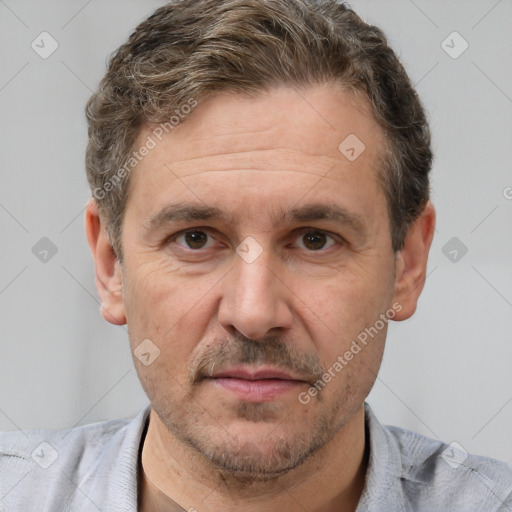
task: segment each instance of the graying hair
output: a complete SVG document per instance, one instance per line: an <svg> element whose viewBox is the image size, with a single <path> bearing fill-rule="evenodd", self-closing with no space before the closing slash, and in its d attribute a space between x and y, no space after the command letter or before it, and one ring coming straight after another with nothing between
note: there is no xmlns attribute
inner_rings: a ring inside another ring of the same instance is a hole
<svg viewBox="0 0 512 512"><path fill-rule="evenodd" d="M379 28L366 23L345 3L335 0L178 0L165 5L137 27L126 42L111 57L106 74L86 106L89 139L86 154L87 177L110 242L118 259L122 262L122 224L129 188L130 169L135 166L134 143L142 127L167 123L188 104L198 104L207 97L225 91L254 95L280 85L307 87L317 84L332 83L365 95L371 107L373 115L385 134L386 145L382 153L379 177L387 199L393 251L402 250L409 225L419 216L429 198L429 173L432 163L429 129L423 107L402 65Z"/></svg>

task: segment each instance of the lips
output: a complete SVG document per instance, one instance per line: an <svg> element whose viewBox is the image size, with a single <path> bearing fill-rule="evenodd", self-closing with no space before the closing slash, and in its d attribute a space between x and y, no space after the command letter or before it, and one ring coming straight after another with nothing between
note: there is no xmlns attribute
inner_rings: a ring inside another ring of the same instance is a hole
<svg viewBox="0 0 512 512"><path fill-rule="evenodd" d="M305 380L279 369L271 368L263 368L253 369L245 367L239 367L216 372L206 380L222 391L230 393L243 400L254 402L263 402L273 400L293 390L297 391L299 387L307 383Z"/></svg>
<svg viewBox="0 0 512 512"><path fill-rule="evenodd" d="M260 380L269 379L292 380L297 380L302 381L302 379L278 369L268 368L259 368L256 370L252 370L248 368L236 368L214 373L210 378L235 378L247 380Z"/></svg>

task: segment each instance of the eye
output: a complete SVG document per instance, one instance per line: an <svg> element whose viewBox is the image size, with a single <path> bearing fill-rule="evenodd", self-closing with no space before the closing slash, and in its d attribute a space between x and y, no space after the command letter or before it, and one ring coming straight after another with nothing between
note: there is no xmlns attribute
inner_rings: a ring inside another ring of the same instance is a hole
<svg viewBox="0 0 512 512"><path fill-rule="evenodd" d="M188 230L190 231L185 231L172 236L169 240L169 242L177 242L181 246L190 249L196 250L203 249L211 248L214 241L212 237L205 231L201 230Z"/></svg>
<svg viewBox="0 0 512 512"><path fill-rule="evenodd" d="M303 232L298 239L301 243L300 248L305 249L309 251L318 251L328 249L336 244L334 237L322 231L314 230L308 230L310 231Z"/></svg>

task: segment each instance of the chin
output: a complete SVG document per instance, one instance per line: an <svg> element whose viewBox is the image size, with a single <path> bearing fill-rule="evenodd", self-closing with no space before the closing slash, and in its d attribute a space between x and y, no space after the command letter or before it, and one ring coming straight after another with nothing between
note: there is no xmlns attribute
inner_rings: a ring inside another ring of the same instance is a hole
<svg viewBox="0 0 512 512"><path fill-rule="evenodd" d="M282 422L262 423L252 423L248 421L238 422L230 428L223 428L214 434L211 430L207 432L189 432L187 443L223 476L240 483L257 482L263 483L284 475L304 464L311 457L323 448L332 439L334 432L327 424L318 422L313 425L307 425L301 422L290 425ZM301 428L291 432L290 428Z"/></svg>

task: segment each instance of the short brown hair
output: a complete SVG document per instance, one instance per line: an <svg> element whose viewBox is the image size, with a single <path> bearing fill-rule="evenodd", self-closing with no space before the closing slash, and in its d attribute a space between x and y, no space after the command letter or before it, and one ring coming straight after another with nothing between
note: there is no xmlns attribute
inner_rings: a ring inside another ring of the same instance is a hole
<svg viewBox="0 0 512 512"><path fill-rule="evenodd" d="M136 28L127 41L111 57L107 72L86 107L89 139L86 154L87 176L110 242L118 259L122 262L122 221L127 198L130 172L127 163L133 156L135 140L142 127L167 122L183 105L195 103L220 91L232 91L244 94L256 94L277 85L307 86L326 83L341 84L346 90L362 92L368 98L374 116L386 135L380 177L387 198L393 250L402 250L408 227L421 213L429 198L429 173L432 163L430 133L422 105L402 65L379 28L366 23L344 3L334 0L176 0L162 7Z"/></svg>

